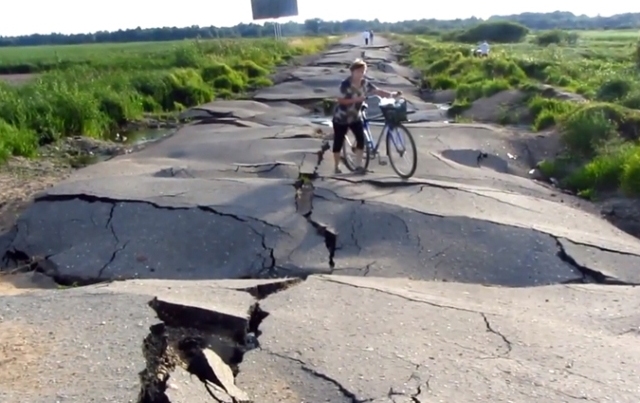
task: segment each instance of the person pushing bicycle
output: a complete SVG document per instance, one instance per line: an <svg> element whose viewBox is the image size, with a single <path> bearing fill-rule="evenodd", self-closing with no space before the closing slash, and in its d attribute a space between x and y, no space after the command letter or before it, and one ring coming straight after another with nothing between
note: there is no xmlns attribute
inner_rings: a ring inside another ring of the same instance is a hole
<svg viewBox="0 0 640 403"><path fill-rule="evenodd" d="M332 150L334 158L334 173L342 173L340 168L341 152L348 130L352 131L356 139L355 162L355 172L361 174L366 173L362 163L365 145L365 137L362 108L367 96L376 95L382 97L397 97L402 95L402 91L392 92L385 91L376 87L369 79L365 78L367 67L366 63L360 59L356 59L350 66L350 76L341 83L340 88L341 97L337 99L337 104L333 116L333 122L334 137Z"/></svg>

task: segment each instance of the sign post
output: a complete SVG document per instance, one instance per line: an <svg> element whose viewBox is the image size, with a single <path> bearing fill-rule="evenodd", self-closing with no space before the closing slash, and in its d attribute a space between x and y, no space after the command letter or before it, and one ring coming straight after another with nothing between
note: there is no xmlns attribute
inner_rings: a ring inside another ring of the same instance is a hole
<svg viewBox="0 0 640 403"><path fill-rule="evenodd" d="M269 19L273 19L274 37L277 40L282 39L282 31L281 24L276 20L283 17L290 17L298 15L298 9L297 0L251 0L253 19L255 21Z"/></svg>

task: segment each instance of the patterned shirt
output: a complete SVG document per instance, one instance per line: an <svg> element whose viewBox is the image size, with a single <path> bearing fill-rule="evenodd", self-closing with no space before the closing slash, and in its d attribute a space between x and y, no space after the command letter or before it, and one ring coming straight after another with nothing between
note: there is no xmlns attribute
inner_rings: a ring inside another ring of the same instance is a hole
<svg viewBox="0 0 640 403"><path fill-rule="evenodd" d="M363 120L362 108L363 102L355 103L354 104L346 105L338 104L335 109L333 119L336 122L340 124L351 124L351 123ZM340 90L343 98L350 99L371 95L373 91L377 90L377 87L367 79L363 78L361 84L360 88L355 88L351 82L351 78L347 78L341 83Z"/></svg>

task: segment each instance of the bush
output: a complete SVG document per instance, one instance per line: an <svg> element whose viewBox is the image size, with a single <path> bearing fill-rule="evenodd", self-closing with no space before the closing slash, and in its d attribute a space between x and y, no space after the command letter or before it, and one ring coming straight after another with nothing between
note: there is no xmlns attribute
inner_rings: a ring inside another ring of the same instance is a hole
<svg viewBox="0 0 640 403"><path fill-rule="evenodd" d="M507 21L497 21L495 22L485 22L463 31L450 33L443 36L443 39L456 41L466 43L476 43L484 40L497 43L514 43L521 42L529 32L528 28L520 24Z"/></svg>
<svg viewBox="0 0 640 403"><path fill-rule="evenodd" d="M222 63L212 63L201 70L202 77L205 82L211 85L216 90L227 90L237 93L241 92L246 88L247 82L247 76L235 70L226 64ZM253 70L249 69L255 74L260 69Z"/></svg>
<svg viewBox="0 0 640 403"><path fill-rule="evenodd" d="M18 129L0 118L0 162L4 162L11 155L30 157L35 156L38 143L37 136L35 132L25 129Z"/></svg>
<svg viewBox="0 0 640 403"><path fill-rule="evenodd" d="M268 70L258 65L254 61L248 60L244 60L237 63L233 66L235 70L243 73L250 79L256 79L261 77L265 77L269 74Z"/></svg>
<svg viewBox="0 0 640 403"><path fill-rule="evenodd" d="M625 98L629 94L632 89L632 85L629 81L622 78L613 78L615 79L610 79L602 83L602 84L598 90L596 96L597 100L608 102L619 100Z"/></svg>
<svg viewBox="0 0 640 403"><path fill-rule="evenodd" d="M579 169L568 176L564 181L565 186L577 192L604 190L613 190L619 187L622 174L624 170L624 164L629 155L631 147L624 147L611 150L606 150Z"/></svg>
<svg viewBox="0 0 640 403"><path fill-rule="evenodd" d="M185 107L189 107L207 103L213 100L214 96L213 89L205 84L198 72L192 69L178 69L166 76L166 81L169 86L169 92L167 97L161 101L165 110L173 110L173 103L178 103Z"/></svg>
<svg viewBox="0 0 640 403"><path fill-rule="evenodd" d="M562 135L562 139L564 143L572 152L585 158L590 158L594 156L598 147L616 136L616 125L613 121L609 119L605 111L598 109L582 108L571 113L564 117L561 123Z"/></svg>
<svg viewBox="0 0 640 403"><path fill-rule="evenodd" d="M532 127L534 131L538 131L546 129L555 125L562 119L562 117L577 107L575 104L570 102L546 97L540 95L536 95L528 101L528 108L533 120L533 124Z"/></svg>
<svg viewBox="0 0 640 403"><path fill-rule="evenodd" d="M269 78L265 77L256 77L258 78L249 79L248 86L249 88L253 89L257 89L271 86L274 84L273 83Z"/></svg>
<svg viewBox="0 0 640 403"><path fill-rule="evenodd" d="M489 97L497 93L511 88L510 84L506 80L498 78L493 80L484 80L469 84L461 84L456 91L456 99L464 99L468 101L474 101L483 97Z"/></svg>
<svg viewBox="0 0 640 403"><path fill-rule="evenodd" d="M569 175L563 182L565 186L581 194L593 194L598 191L616 190L619 186L628 196L640 196L640 146L614 142L612 146L602 148L598 156Z"/></svg>
<svg viewBox="0 0 640 403"><path fill-rule="evenodd" d="M539 33L535 38L534 42L541 46L547 46L553 44L562 44L560 43L573 44L577 42L578 36L577 34L560 30L553 30Z"/></svg>
<svg viewBox="0 0 640 403"><path fill-rule="evenodd" d="M621 179L621 188L628 196L640 196L640 146L637 146L631 153L630 151L628 158L624 161Z"/></svg>

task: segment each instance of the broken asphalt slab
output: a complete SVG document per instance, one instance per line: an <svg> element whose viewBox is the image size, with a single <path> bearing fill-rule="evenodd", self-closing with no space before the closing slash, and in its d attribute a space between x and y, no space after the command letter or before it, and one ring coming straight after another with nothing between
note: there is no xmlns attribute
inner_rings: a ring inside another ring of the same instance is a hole
<svg viewBox="0 0 640 403"><path fill-rule="evenodd" d="M330 401L343 402L519 401L613 401L635 403L640 396L640 374L635 365L640 358L637 340L639 294L631 287L603 287L596 285L559 285L525 289L495 288L469 284L439 283L400 279L335 276L310 276L306 281L276 286L264 280L259 287L272 287L271 293L257 291L258 283L249 281L196 281L137 280L58 291L46 291L0 298L0 345L14 352L4 363L0 383L0 399L8 403L64 401L82 403L98 399L110 402L137 402L141 386L138 373L146 367L141 348L144 340L149 340L150 328L166 333L169 344L186 348L195 334L205 338L217 336L215 330L202 331L200 324L193 322L192 329L159 325L148 305L155 297L168 299L188 310L194 305L209 312L233 313L241 322L256 303L267 315L259 324L259 348L243 348L234 385L229 384L230 357L218 356L219 349L204 349L209 365L219 379L225 374L227 387L255 402L274 403ZM171 403L186 403L211 399L196 374L191 376L179 361L166 384ZM262 298L256 301L249 292ZM152 358L146 348L146 359Z"/></svg>

